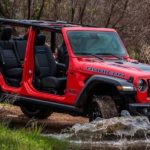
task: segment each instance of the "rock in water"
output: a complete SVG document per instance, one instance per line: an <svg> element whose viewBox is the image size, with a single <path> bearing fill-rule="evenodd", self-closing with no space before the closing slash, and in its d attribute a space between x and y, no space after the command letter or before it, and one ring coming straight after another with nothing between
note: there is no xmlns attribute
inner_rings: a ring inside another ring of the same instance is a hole
<svg viewBox="0 0 150 150"><path fill-rule="evenodd" d="M131 117L130 113L126 110L122 110L121 112L121 116L124 117Z"/></svg>

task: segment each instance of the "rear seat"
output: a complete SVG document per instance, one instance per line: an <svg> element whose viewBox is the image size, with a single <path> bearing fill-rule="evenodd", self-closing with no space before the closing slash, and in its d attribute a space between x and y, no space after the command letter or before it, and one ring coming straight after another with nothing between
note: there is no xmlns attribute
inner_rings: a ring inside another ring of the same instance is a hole
<svg viewBox="0 0 150 150"><path fill-rule="evenodd" d="M20 58L16 50L16 48L15 44L13 40L11 40L12 30L10 27L7 27L2 30L0 40L0 57L1 69L5 79L8 84L12 86L18 87L20 84L21 79L22 75L22 70L21 65Z"/></svg>
<svg viewBox="0 0 150 150"><path fill-rule="evenodd" d="M15 41L16 49L18 53L21 63L23 63L25 55L26 48L27 40L21 39L16 39L18 40L13 40Z"/></svg>

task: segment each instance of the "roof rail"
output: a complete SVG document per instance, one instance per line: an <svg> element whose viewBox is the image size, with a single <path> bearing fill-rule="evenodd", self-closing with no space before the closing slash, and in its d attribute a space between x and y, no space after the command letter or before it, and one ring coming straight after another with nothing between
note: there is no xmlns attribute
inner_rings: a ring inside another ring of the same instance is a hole
<svg viewBox="0 0 150 150"><path fill-rule="evenodd" d="M86 24L82 24L71 22L69 22L61 20L46 20L44 21L48 21L52 22L65 24L74 25L86 27L97 27L97 26Z"/></svg>
<svg viewBox="0 0 150 150"><path fill-rule="evenodd" d="M8 19L0 18L0 25L6 25L19 26L30 27L30 26L38 28L52 30L60 32L60 30L64 27L74 27L78 26L89 27L97 27L95 26L80 24L78 24L65 21L55 20L22 20L12 19Z"/></svg>

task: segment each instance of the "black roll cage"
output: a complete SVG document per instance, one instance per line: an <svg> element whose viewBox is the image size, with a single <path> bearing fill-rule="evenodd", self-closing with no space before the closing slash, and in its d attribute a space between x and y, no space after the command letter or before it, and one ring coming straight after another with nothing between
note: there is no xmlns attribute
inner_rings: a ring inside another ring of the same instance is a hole
<svg viewBox="0 0 150 150"><path fill-rule="evenodd" d="M0 25L7 25L18 26L29 27L31 26L35 28L49 30L55 32L61 32L61 29L65 27L82 27L80 26L85 27L94 27L96 26L84 25L72 23L69 23L65 21L61 21L47 20L24 20L10 19L0 18Z"/></svg>
<svg viewBox="0 0 150 150"><path fill-rule="evenodd" d="M75 27L80 26L82 25L71 23L67 23L66 21L62 21L46 20L24 20L10 19L0 18L0 26L7 25L13 26L28 27L32 27L36 29L45 30L50 31L51 33L51 49L53 53L55 52L56 42L56 33L61 33L61 29L65 27Z"/></svg>
<svg viewBox="0 0 150 150"><path fill-rule="evenodd" d="M94 26L79 24L71 23L64 21L47 20L24 20L10 19L0 18L0 26L7 25L13 26L28 27L32 27L36 29L45 30L50 31L51 33L51 48L53 53L55 52L56 42L56 33L61 33L61 29L65 27L82 27L80 26L85 27L96 27Z"/></svg>

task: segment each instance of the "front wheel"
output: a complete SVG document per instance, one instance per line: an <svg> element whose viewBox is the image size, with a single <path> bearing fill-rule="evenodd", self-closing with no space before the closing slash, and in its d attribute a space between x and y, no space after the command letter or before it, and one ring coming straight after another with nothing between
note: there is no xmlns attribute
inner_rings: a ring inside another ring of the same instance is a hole
<svg viewBox="0 0 150 150"><path fill-rule="evenodd" d="M34 104L25 104L20 106L21 110L26 116L30 118L41 119L45 119L49 117L52 113L52 112L48 107L44 107Z"/></svg>
<svg viewBox="0 0 150 150"><path fill-rule="evenodd" d="M111 96L107 96L103 95L105 96L93 96L93 97L89 110L89 121L93 121L94 120L97 118L104 118L106 119L116 117L118 115L116 105L114 101Z"/></svg>

